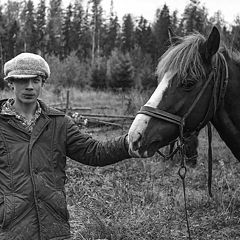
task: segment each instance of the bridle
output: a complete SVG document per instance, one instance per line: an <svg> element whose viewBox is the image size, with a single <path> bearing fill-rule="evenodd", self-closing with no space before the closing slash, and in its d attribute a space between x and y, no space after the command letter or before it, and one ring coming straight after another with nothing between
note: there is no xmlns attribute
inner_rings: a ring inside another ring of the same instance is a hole
<svg viewBox="0 0 240 240"><path fill-rule="evenodd" d="M192 104L185 114L182 117L153 107L147 106L142 106L140 110L137 114L144 114L160 120L163 120L175 124L179 126L179 137L174 141L177 141L177 147L173 153L172 156L178 152L180 152L181 160L181 165L179 171L178 170L179 175L183 181L184 196L185 204L185 210L189 239L191 239L190 234L190 230L188 222L188 218L187 214L186 205L185 183L184 181L186 173L185 159L186 155L184 148L186 132L184 132L186 125L186 120L190 115L195 108L197 104L202 97L210 83L213 81L213 86L210 98L210 103L202 121L200 121L198 125L190 134L198 133L207 123L208 127L208 139L209 143L208 158L208 173L209 171L208 183L209 195L212 196L211 189L212 167L212 151L211 147L212 135L210 121L215 114L218 108L222 103L225 95L229 77L228 66L225 58L223 54L219 52L219 61L214 64L206 81L194 100ZM219 71L221 64L225 66L225 75Z"/></svg>

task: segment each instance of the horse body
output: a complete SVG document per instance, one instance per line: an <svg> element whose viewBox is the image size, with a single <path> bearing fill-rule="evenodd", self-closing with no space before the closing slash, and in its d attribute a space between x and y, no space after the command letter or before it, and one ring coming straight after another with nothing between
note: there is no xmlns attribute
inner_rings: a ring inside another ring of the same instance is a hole
<svg viewBox="0 0 240 240"><path fill-rule="evenodd" d="M220 44L220 34L215 26L207 39L200 34L191 35L184 38L181 43L170 47L168 51L163 55L158 65L157 72L159 83L158 87L145 105L155 109L161 109L164 113L169 113L183 120L183 131L184 135L188 135L198 131L211 121L227 145L238 160L240 160L240 63L239 58L236 53L232 53L225 47L219 48ZM130 151L137 156L151 156L160 148L168 144L180 135L179 125L163 118L159 118L153 117L140 111L131 125L129 132Z"/></svg>
<svg viewBox="0 0 240 240"><path fill-rule="evenodd" d="M229 80L224 99L224 104L220 107L211 121L218 132L220 136L232 152L237 159L240 160L240 63L239 59L230 58L227 54L225 57L228 64L229 72Z"/></svg>

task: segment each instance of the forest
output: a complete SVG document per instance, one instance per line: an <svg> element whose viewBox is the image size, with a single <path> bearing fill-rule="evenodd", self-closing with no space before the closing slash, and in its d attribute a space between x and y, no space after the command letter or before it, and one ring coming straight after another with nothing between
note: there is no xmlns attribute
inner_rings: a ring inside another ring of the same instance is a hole
<svg viewBox="0 0 240 240"><path fill-rule="evenodd" d="M67 88L72 87L92 89L121 89L125 90L133 88L142 90L156 86L155 69L159 59L169 45L168 29L171 28L176 35L181 37L193 32L208 33L213 25L216 25L221 32L222 38L231 48L240 49L240 19L238 15L231 25L227 24L220 10L210 17L207 10L199 0L190 0L186 6L184 12L180 15L177 10L170 9L166 3L160 9L156 9L154 21L150 22L142 16L124 15L123 19L119 19L114 9L114 0L111 1L109 14L106 14L101 5L101 0L89 0L85 3L81 0L71 1L64 9L62 0L50 0L48 5L45 0L41 0L37 3L31 0L19 1L9 0L3 4L0 4L0 63L1 83L3 78L3 65L8 60L22 52L29 52L38 53L46 59L52 71L50 81L54 86Z"/></svg>

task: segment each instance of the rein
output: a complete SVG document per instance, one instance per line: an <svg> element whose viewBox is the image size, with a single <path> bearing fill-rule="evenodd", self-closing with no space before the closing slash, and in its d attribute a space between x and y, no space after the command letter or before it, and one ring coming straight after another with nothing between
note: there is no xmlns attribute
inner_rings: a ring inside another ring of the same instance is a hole
<svg viewBox="0 0 240 240"><path fill-rule="evenodd" d="M222 75L219 79L218 73L219 71L216 66L212 68L207 80L204 84L202 88L194 100L192 104L186 113L181 117L177 115L155 108L148 106L142 106L137 114L143 114L162 120L175 124L179 126L179 137L174 141L177 141L177 148L168 156L161 154L163 156L169 158L173 157L177 152L180 152L181 160L180 167L178 173L182 180L184 197L185 207L185 214L186 220L189 239L191 240L191 237L187 210L186 197L185 178L187 170L185 165L185 161L186 155L184 147L185 142L184 129L186 120L196 106L198 102L202 97L204 93L211 81L213 81L213 85L212 92L210 97L209 106L202 121L201 120L196 128L192 133L197 132L207 124L208 128L208 188L210 197L212 197L211 187L212 179L212 149L211 145L212 139L212 134L211 125L209 119L214 116L217 109L222 103L225 95L228 82L229 75L228 70L228 66L225 58L223 54L219 52L219 59L225 67L225 79ZM213 113L212 113L211 109L213 109ZM212 114L211 117L208 116Z"/></svg>

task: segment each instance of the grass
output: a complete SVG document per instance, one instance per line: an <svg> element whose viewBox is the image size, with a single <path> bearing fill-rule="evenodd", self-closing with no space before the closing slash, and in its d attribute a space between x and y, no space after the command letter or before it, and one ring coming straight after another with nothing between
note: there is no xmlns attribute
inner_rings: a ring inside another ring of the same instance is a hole
<svg viewBox="0 0 240 240"><path fill-rule="evenodd" d="M177 174L178 168L178 160L171 162L165 162L156 154L153 158L145 159L137 159L127 160L112 166L101 168L90 168L70 161L68 170L69 182L67 186L70 213L74 239L150 239L187 239L186 222L185 223L182 183ZM215 142L219 140L220 148L214 144L213 199L209 198L207 190L207 175L205 134L202 130L200 138L200 145L198 163L197 167L193 169L188 169L186 180L188 209L191 231L193 239L240 239L239 180L239 166L229 151L220 141L216 133L214 136ZM117 131L108 134L118 135ZM100 133L98 138L102 139Z"/></svg>
<svg viewBox="0 0 240 240"><path fill-rule="evenodd" d="M68 208L71 216L70 223L74 240L110 239L115 240L181 240L188 239L184 211L184 205L182 183L177 173L179 168L179 159L175 158L174 161L165 161L157 154L147 159L128 159L117 164L101 168L89 167L68 159L67 166L68 181L66 185ZM199 240L234 240L240 239L240 165L219 137L216 131L213 132L213 184L212 188L213 198L208 197L207 182L207 134L204 128L199 135L199 152L198 163L195 168L188 168L186 179L187 203L192 239ZM71 102L83 106L91 107L93 112L116 114L134 114L146 100L150 93L140 94L134 90L130 94L86 91L78 91L74 89L71 93ZM81 127L81 131L89 133L95 138L103 141L127 132L130 122L122 129L104 128L91 128ZM44 100L53 103L59 101L59 98L54 97L48 89L44 91Z"/></svg>

